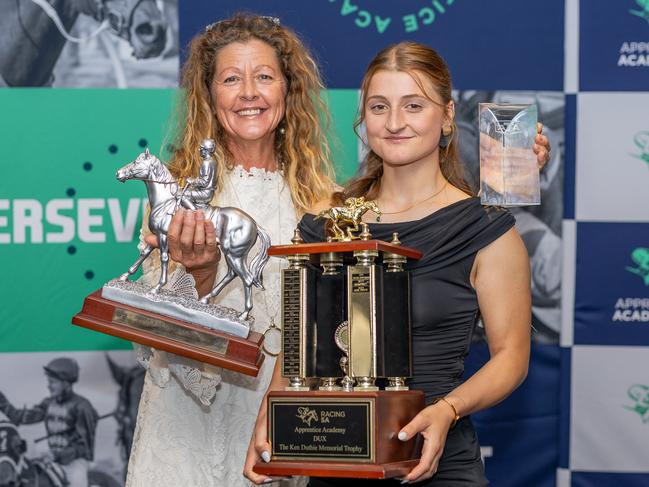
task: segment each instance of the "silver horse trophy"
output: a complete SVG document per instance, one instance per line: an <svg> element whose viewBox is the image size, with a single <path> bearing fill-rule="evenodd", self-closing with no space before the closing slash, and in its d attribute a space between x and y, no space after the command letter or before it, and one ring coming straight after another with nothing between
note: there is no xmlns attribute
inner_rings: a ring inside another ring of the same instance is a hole
<svg viewBox="0 0 649 487"><path fill-rule="evenodd" d="M217 240L223 259L227 265L227 273L208 294L200 299L201 306L193 305L194 311L206 311L210 298L218 295L236 276L243 282L245 294L245 308L234 321L243 322L248 320L253 305L252 286L263 289L262 272L269 258L267 251L271 243L269 235L246 213L238 208L213 206L209 204L214 192L215 174L214 141L206 138L199 147L202 160L199 177L188 178L184 187L178 183L164 164L147 149L134 160L117 171L116 176L119 181L140 180L146 184L150 209L148 224L150 231L157 236L160 252L160 277L155 287L146 290L146 298L156 300L155 310L160 310L161 303L169 298L169 293L156 298L167 283L169 258L167 231L174 213L181 207L204 212L205 218L214 224ZM140 295L135 301L121 290L114 290L124 287L112 280L112 285L104 289L103 296L138 306L143 302ZM155 247L146 244L136 260L118 280L126 285L133 284L127 281L150 255ZM260 250L248 264L248 255L259 238ZM224 324L223 329L243 336L245 331L233 331L230 326ZM183 311L180 316L175 312L174 317L186 319L188 314ZM232 315L218 307L217 315ZM215 327L213 323L201 323L206 326ZM186 299L181 305L189 306ZM232 316L228 316L228 320L232 322Z"/></svg>
<svg viewBox="0 0 649 487"><path fill-rule="evenodd" d="M264 336L250 329L254 319L250 314L253 305L252 285L263 289L262 272L268 260L269 236L248 214L238 208L213 206L209 204L215 192L216 167L213 155L215 147L213 140L207 139L200 144L201 165L198 177L188 179L183 187L176 181L164 164L147 150L117 172L117 178L123 182L130 179L142 180L146 184L151 212L148 219L149 230L157 236L160 249L160 277L155 286L145 284L142 279L134 281L128 279L152 253L154 248L146 244L132 266L118 278L105 283L102 288L85 297L81 311L73 316L72 324L252 376L257 376L264 361L263 344ZM168 276L169 253L167 233L172 216L181 207L201 211L214 225L218 244L227 267L225 275L208 294L199 300L193 277L180 266ZM241 311L208 302L210 298L217 295L237 276L243 281L245 293L245 310ZM259 250L248 264L248 255L257 242Z"/></svg>

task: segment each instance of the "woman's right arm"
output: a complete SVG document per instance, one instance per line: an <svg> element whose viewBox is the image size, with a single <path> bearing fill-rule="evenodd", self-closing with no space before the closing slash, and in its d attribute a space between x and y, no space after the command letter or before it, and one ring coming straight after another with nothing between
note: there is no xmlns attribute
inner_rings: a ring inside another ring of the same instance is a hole
<svg viewBox="0 0 649 487"><path fill-rule="evenodd" d="M287 379L283 378L281 374L281 366L283 359L281 353L277 358L270 384L262 400L246 456L243 473L245 477L256 484L270 483L273 479L265 475L256 474L253 470L254 465L261 460L268 462L270 458L271 445L268 441L267 426L267 396L270 391L277 390L283 390L288 383Z"/></svg>

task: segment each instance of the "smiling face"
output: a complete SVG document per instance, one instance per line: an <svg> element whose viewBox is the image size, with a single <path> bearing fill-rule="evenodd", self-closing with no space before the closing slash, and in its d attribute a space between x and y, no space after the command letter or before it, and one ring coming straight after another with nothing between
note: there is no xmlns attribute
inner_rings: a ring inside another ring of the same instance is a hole
<svg viewBox="0 0 649 487"><path fill-rule="evenodd" d="M256 141L266 138L271 144L274 140L274 131L284 116L285 110L286 83L276 53L271 46L259 40L254 39L244 43L233 42L219 51L216 57L214 75L211 86L211 94L215 115L229 138L235 143L244 143L248 141Z"/></svg>
<svg viewBox="0 0 649 487"><path fill-rule="evenodd" d="M370 147L388 165L406 165L426 160L438 161L440 136L444 122L452 119L454 107L452 101L445 107L431 80L422 74L417 75L421 88L410 73L401 71L379 70L372 77L368 86L363 109L368 143Z"/></svg>

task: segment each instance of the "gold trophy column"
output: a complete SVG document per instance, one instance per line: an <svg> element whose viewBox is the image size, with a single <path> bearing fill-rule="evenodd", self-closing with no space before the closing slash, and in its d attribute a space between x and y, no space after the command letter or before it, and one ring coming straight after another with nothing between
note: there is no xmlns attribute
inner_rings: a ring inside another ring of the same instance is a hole
<svg viewBox="0 0 649 487"><path fill-rule="evenodd" d="M379 390L374 384L377 376L377 317L376 313L377 309L376 297L377 293L377 266L373 263L378 254L377 250L362 250L353 252L357 260L357 264L348 268L348 313L350 346L349 347L349 376L358 382L354 390L372 391ZM360 235L361 240L369 240L371 236L367 225L362 223L363 231Z"/></svg>

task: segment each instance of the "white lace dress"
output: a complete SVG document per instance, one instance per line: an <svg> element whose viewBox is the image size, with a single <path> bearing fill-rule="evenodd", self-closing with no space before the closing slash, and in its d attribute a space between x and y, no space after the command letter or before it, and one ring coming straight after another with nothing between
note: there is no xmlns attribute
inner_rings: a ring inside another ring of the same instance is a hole
<svg viewBox="0 0 649 487"><path fill-rule="evenodd" d="M247 449L260 403L271 377L275 359L267 355L257 379L162 352L139 347L138 353L148 368L140 404L134 441L128 468L127 487L179 487L246 486L253 485L241 475ZM254 168L249 172L237 166L229 175L223 190L217 197L219 206L237 206L250 214L270 235L273 244L290 242L297 221L289 190L280 174ZM272 318L279 324L280 260L272 257L264 270L263 280L266 292L253 288L254 331L263 332ZM237 278L214 301L238 309L243 309L243 289ZM157 281L159 269L156 255L152 255L142 278L153 283ZM281 485L303 485L306 479L293 479ZM220 265L217 280L224 274L226 265ZM253 248L250 258L257 252Z"/></svg>

